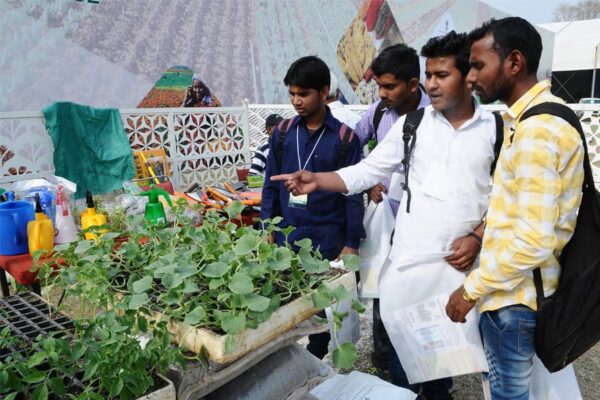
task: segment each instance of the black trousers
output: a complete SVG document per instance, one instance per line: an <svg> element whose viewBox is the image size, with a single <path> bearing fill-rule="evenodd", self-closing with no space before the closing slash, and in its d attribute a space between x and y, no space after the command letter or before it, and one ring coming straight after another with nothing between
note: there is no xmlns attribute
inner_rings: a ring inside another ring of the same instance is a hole
<svg viewBox="0 0 600 400"><path fill-rule="evenodd" d="M381 318L379 300L380 299L376 298L373 301L373 321L372 325L373 339L373 351L371 355L372 364L375 367L382 370L389 370L390 352L394 351L390 340Z"/></svg>

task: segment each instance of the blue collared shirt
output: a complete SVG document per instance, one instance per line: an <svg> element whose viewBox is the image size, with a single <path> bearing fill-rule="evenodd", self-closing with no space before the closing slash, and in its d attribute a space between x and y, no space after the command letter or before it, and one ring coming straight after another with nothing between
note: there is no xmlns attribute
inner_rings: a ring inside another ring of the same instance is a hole
<svg viewBox="0 0 600 400"><path fill-rule="evenodd" d="M348 146L347 158L338 166L338 157L341 151L340 127L341 123L331 115L329 108L327 108L327 116L322 127L310 136L302 118L298 117L294 119L284 137L283 153L281 159L281 166L277 165L276 156L280 138L279 128L275 129L270 140L270 149L267 161L265 179L262 196L261 219L266 219L278 216L284 217L280 227L292 225L296 228L287 239L291 243L306 238L311 238L314 248L318 247L323 254L339 251L345 246L358 249L360 240L366 236L362 225L364 209L362 194L347 196L342 194L323 191L316 191L308 195L308 202L305 208L289 207L289 194L282 182L271 182L270 177L278 174L295 172L302 168L314 172L330 172L359 162L361 158L358 136L353 134ZM276 242L281 245L284 239L281 234L276 234ZM298 152L300 157L300 164L298 158Z"/></svg>

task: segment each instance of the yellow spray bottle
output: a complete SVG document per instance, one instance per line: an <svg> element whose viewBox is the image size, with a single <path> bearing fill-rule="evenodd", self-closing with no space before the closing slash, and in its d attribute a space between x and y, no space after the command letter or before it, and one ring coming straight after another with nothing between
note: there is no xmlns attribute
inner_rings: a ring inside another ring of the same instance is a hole
<svg viewBox="0 0 600 400"><path fill-rule="evenodd" d="M106 225L107 223L107 219L106 215L102 214L96 212L95 204L94 203L92 194L88 191L86 191L86 195L87 211L81 212L81 222L83 230L90 228L88 227ZM96 239L96 235L92 233L85 233L85 239L90 240ZM108 232L109 230L105 229L100 231L101 234Z"/></svg>
<svg viewBox="0 0 600 400"><path fill-rule="evenodd" d="M35 220L28 222L27 229L29 252L32 257L36 250L44 250L50 253L54 246L54 228L51 221L46 214L44 214L41 207L39 194L36 192L35 197L36 208L35 206Z"/></svg>

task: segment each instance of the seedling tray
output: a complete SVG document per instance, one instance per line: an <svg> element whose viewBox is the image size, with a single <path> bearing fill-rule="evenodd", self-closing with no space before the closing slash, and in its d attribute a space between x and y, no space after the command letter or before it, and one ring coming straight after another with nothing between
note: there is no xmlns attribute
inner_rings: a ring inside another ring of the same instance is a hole
<svg viewBox="0 0 600 400"><path fill-rule="evenodd" d="M291 329L318 312L313 306L312 301L308 295L297 299L281 307L273 313L269 319L261 324L255 329L249 328L234 336L234 343L232 351L228 353L225 346L226 335L220 335L207 329L191 327L171 319L167 325L173 336L173 340L179 345L197 354L204 352L210 360L220 364L225 364L233 362L250 352L258 348ZM341 284L351 292L355 285L354 272L347 272L330 281L328 285L333 288ZM165 318L161 313L155 313L156 318Z"/></svg>
<svg viewBox="0 0 600 400"><path fill-rule="evenodd" d="M73 334L74 324L68 317L58 312L41 299L37 294L27 292L0 299L0 330L8 326L11 335L20 339L15 345L10 345L0 349L0 364L6 359L14 353L22 354L23 350L38 349L36 337L52 335L57 338L77 340ZM154 391L140 398L151 400L175 399L175 389L173 383L162 376L158 376L155 386ZM86 385L82 383L80 379L83 375L83 370L74 376L65 378L65 386L68 393L76 393L85 389ZM42 364L38 367L43 370L46 365Z"/></svg>
<svg viewBox="0 0 600 400"><path fill-rule="evenodd" d="M18 337L21 341L30 346L34 345L38 336L48 336L53 333L57 337L72 336L73 323L69 318L57 312L53 308L51 313L48 306L40 297L33 293L27 292L0 299L0 329L8 326L12 335ZM4 360L13 351L20 350L9 346L8 348L0 349L0 362Z"/></svg>

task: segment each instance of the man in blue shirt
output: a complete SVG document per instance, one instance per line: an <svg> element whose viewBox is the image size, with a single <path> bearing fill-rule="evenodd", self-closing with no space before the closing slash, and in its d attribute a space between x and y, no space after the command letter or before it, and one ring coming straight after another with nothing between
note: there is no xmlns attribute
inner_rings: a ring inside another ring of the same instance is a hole
<svg viewBox="0 0 600 400"><path fill-rule="evenodd" d="M350 133L346 149L342 151L342 132L352 132L334 117L326 104L330 81L330 71L326 64L314 55L298 59L289 67L283 83L288 87L291 102L298 114L289 124L285 120L274 131L269 142L270 148L266 166L265 181L262 194L261 219L269 219L280 215L283 219L281 227L292 226L296 228L287 239L292 244L307 237L326 259L333 260L344 254L357 254L360 240L365 234L362 224L364 209L362 195L347 196L337 193L321 191L297 197L291 196L282 182L271 182L271 176L304 169L316 172L327 172L358 163L361 158L361 150L357 136ZM329 332L322 334L309 336L308 351L322 359L327 352ZM278 232L273 240L281 245L286 239ZM283 126L287 127L284 136L280 132Z"/></svg>

